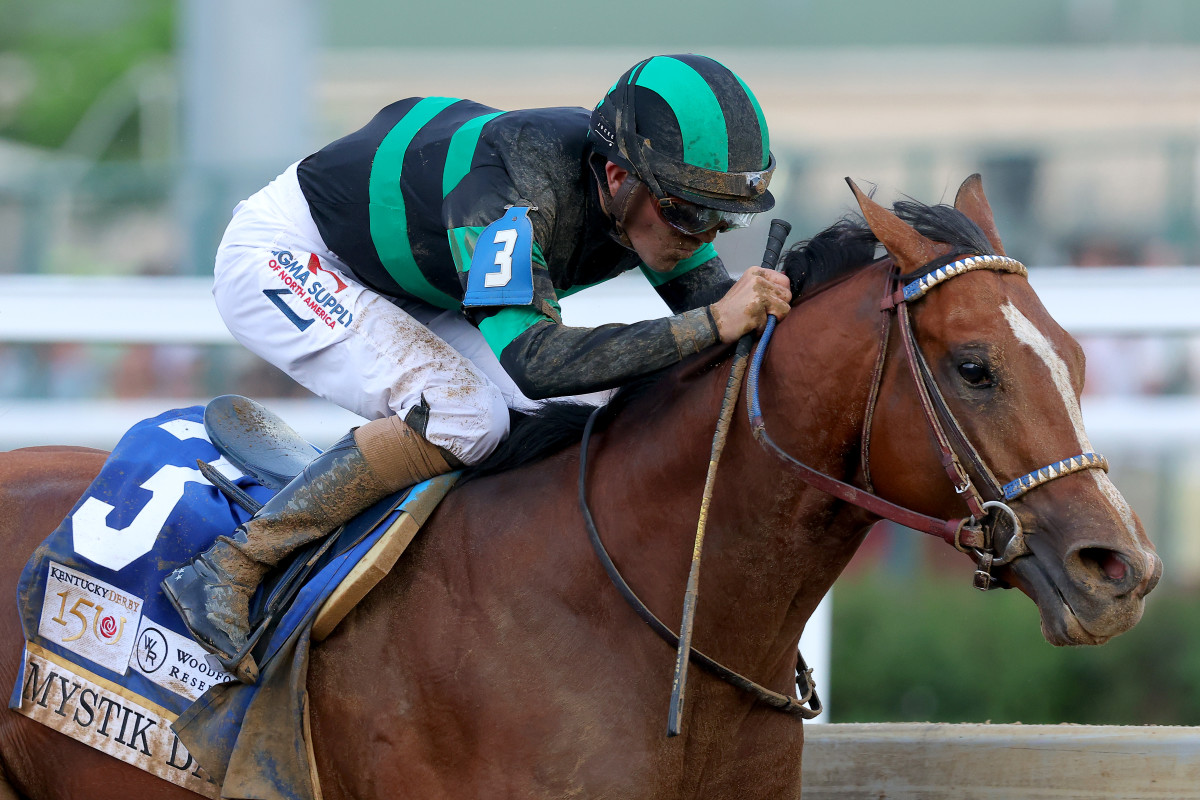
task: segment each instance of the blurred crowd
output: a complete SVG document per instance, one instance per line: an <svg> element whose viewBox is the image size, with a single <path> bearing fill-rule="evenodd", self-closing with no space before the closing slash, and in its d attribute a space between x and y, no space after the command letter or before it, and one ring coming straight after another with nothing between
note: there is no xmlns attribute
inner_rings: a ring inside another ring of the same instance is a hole
<svg viewBox="0 0 1200 800"><path fill-rule="evenodd" d="M61 342L42 344L11 344L0 347L0 398L80 400L157 398L202 401L221 394L236 393L258 398L295 398L312 397L309 393L277 369L245 351L234 347L175 345L106 345Z"/></svg>

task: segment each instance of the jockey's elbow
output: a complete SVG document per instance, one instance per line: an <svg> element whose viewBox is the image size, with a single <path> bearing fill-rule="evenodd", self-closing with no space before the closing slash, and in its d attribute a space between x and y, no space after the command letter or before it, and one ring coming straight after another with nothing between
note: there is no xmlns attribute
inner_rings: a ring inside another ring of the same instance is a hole
<svg viewBox="0 0 1200 800"><path fill-rule="evenodd" d="M532 379L527 378L522 380L515 380L518 389L520 389L522 394L530 399L548 399L559 396L560 392L554 391L554 386L548 386Z"/></svg>
<svg viewBox="0 0 1200 800"><path fill-rule="evenodd" d="M518 374L509 374L524 396L531 400L545 400L557 396L554 387L546 385L545 381L540 381L525 371Z"/></svg>

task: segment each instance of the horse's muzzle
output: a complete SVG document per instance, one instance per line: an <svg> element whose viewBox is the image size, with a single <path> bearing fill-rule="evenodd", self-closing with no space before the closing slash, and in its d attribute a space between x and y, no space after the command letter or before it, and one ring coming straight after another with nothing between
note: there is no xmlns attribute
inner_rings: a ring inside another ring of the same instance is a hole
<svg viewBox="0 0 1200 800"><path fill-rule="evenodd" d="M1161 562L1153 552L1127 553L1099 545L1077 544L1064 557L1058 558L1042 537L1035 534L1028 538L1032 555L1013 562L1008 579L1033 599L1038 606L1042 621L1042 632L1049 643L1060 646L1101 644L1132 627L1141 618L1145 597L1161 577Z"/></svg>

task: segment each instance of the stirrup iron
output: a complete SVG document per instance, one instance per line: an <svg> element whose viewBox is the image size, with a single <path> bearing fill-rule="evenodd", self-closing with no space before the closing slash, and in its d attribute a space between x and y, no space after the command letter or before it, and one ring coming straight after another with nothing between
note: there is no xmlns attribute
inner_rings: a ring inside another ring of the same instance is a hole
<svg viewBox="0 0 1200 800"><path fill-rule="evenodd" d="M269 617L263 619L251 633L242 649L231 657L225 658L221 654L210 652L204 656L205 663L215 671L228 673L244 684L253 685L257 683L259 676L259 668L254 657L251 652L265 633L273 618Z"/></svg>

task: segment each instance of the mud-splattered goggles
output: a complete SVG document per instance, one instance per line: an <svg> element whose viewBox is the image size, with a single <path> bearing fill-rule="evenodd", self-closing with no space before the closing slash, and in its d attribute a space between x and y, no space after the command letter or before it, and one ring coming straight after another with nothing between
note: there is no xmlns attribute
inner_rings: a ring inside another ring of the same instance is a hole
<svg viewBox="0 0 1200 800"><path fill-rule="evenodd" d="M757 212L733 212L701 206L672 196L655 199L651 193L651 199L659 217L666 224L687 235L697 235L714 230L721 232L732 229L748 227Z"/></svg>

